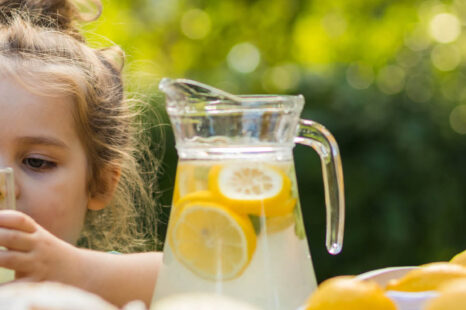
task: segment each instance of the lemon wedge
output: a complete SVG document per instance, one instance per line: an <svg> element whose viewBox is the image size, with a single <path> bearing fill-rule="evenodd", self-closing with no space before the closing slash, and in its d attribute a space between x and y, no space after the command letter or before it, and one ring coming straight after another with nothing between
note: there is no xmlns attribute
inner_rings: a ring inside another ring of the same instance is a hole
<svg viewBox="0 0 466 310"><path fill-rule="evenodd" d="M384 293L383 289L374 282L360 280L350 276L339 276L327 280L321 283L318 288L309 299L304 309L307 310L357 310L367 309L376 310L396 310L396 306Z"/></svg>
<svg viewBox="0 0 466 310"><path fill-rule="evenodd" d="M270 216L266 218L265 222L266 232L269 234L277 233L286 229L295 223L295 216L292 211L296 205L296 199L291 199L283 206L290 211L284 215L276 216Z"/></svg>
<svg viewBox="0 0 466 310"><path fill-rule="evenodd" d="M247 216L239 215L222 205L214 202L198 200L184 203L171 224L169 242L174 254L178 260L197 275L209 280L225 280L232 279L240 275L248 265L256 248L256 237L252 223Z"/></svg>
<svg viewBox="0 0 466 310"><path fill-rule="evenodd" d="M454 279L466 278L466 268L460 265L443 262L438 262L424 265L409 272L404 276L402 278L393 280L389 282L386 288L388 290L411 292L429 291L436 290L442 285Z"/></svg>
<svg viewBox="0 0 466 310"><path fill-rule="evenodd" d="M466 250L463 251L455 255L450 261L450 263L458 264L466 267Z"/></svg>
<svg viewBox="0 0 466 310"><path fill-rule="evenodd" d="M252 163L234 163L236 164L219 165L213 166L210 171L208 176L209 188L213 194L217 196L219 201L227 205L233 210L241 214L246 214L262 216L278 216L287 214L292 211L293 205L290 209L288 202L291 197L291 182L288 176L280 169L271 165Z"/></svg>
<svg viewBox="0 0 466 310"><path fill-rule="evenodd" d="M428 301L425 308L427 310L466 310L466 279L457 279L449 282L443 285L439 289L439 296Z"/></svg>

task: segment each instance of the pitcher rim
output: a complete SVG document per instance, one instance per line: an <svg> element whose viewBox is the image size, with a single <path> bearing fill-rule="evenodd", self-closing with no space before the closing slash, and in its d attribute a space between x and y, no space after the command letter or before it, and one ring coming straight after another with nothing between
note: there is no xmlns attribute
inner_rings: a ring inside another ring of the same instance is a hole
<svg viewBox="0 0 466 310"><path fill-rule="evenodd" d="M290 110L300 113L303 109L305 100L303 94L242 94L238 95L229 93L206 84L201 83L197 81L185 79L179 79L163 78L159 84L159 89L165 94L166 100L166 108L170 114L204 112L211 113L209 112L224 113L257 110L257 111L270 110L280 111L283 110ZM219 96L209 98L209 94L199 93L199 99L195 93L191 98L188 90L185 94L183 88L178 88L174 85L181 84L192 85L206 90L210 90Z"/></svg>

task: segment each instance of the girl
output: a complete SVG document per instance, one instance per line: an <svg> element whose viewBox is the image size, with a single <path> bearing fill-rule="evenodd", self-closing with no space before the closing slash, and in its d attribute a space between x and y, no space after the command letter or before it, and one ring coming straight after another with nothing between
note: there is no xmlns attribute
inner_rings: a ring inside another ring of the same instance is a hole
<svg viewBox="0 0 466 310"><path fill-rule="evenodd" d="M140 230L135 218L138 212L146 217L154 209L150 187L137 171L139 167L135 158L136 136L134 117L124 96L119 63L114 49L95 50L88 46L74 25L79 16L78 7L68 0L0 0L0 165L13 167L15 172L17 211L0 211L0 245L9 250L0 252L0 266L15 270L17 281L58 281L80 287L98 294L119 306L132 299L141 299L149 304L161 260L161 253L148 253L117 255L88 250L139 250L147 248L147 231ZM148 208L143 212L137 211L135 206ZM75 245L83 246L89 249L79 248Z"/></svg>

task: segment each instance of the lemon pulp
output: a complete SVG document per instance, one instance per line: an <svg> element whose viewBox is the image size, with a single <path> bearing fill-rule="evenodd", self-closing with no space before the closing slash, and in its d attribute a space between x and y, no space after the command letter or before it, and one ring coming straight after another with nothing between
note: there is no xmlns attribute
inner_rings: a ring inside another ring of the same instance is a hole
<svg viewBox="0 0 466 310"><path fill-rule="evenodd" d="M230 210L218 203L197 201L184 205L178 214L171 231L172 235L169 239L174 253L181 262L192 271L203 278L214 280L222 280L233 279L242 273L249 263L256 247L256 238L254 230L249 218L234 213Z"/></svg>
<svg viewBox="0 0 466 310"><path fill-rule="evenodd" d="M233 210L242 214L249 214L261 216L277 216L284 215L290 212L287 203L291 196L291 182L288 176L280 169L265 164L237 163L238 164L220 165L212 167L208 176L209 188L213 194L217 196L219 201L227 205Z"/></svg>

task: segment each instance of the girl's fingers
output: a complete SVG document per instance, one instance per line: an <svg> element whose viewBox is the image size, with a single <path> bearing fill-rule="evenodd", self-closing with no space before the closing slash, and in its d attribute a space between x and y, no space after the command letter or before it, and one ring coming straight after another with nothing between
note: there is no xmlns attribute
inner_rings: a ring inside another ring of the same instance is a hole
<svg viewBox="0 0 466 310"><path fill-rule="evenodd" d="M13 281L8 283L16 283L33 282L37 282L37 280L32 277L21 277L16 279Z"/></svg>
<svg viewBox="0 0 466 310"><path fill-rule="evenodd" d="M2 267L17 271L18 272L24 272L26 273L30 271L31 267L31 262L29 257L26 253L14 251L0 250L0 267Z"/></svg>
<svg viewBox="0 0 466 310"><path fill-rule="evenodd" d="M26 252L30 251L33 245L33 242L30 234L22 231L3 228L0 227L0 246L4 247L10 250L18 251L22 252Z"/></svg>
<svg viewBox="0 0 466 310"><path fill-rule="evenodd" d="M37 225L33 219L27 215L18 211L12 210L2 210L0 213L0 227L10 229L16 230L20 230L27 233L34 233L37 229Z"/></svg>

